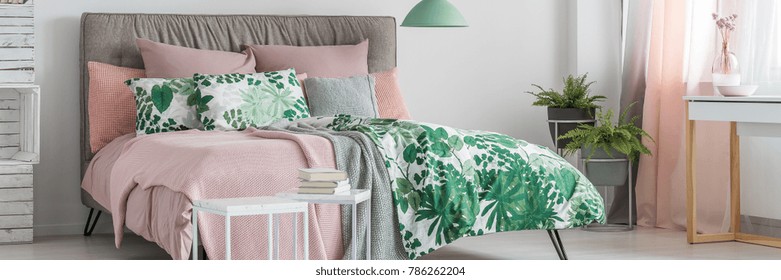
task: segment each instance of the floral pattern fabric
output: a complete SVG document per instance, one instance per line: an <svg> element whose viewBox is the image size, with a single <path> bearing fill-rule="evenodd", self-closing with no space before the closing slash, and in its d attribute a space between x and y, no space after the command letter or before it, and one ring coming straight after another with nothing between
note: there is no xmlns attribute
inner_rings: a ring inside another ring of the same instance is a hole
<svg viewBox="0 0 781 280"><path fill-rule="evenodd" d="M241 130L251 127L265 126L279 119L294 120L309 117L310 113L294 69L281 71L247 74L206 75L194 74L194 80L197 85L197 91L193 98L192 102L206 130Z"/></svg>
<svg viewBox="0 0 781 280"><path fill-rule="evenodd" d="M136 134L141 135L201 128L201 123L194 108L188 102L196 92L195 84L191 78L164 79L160 78L135 78L125 82L134 94L137 109Z"/></svg>
<svg viewBox="0 0 781 280"><path fill-rule="evenodd" d="M605 223L604 202L593 185L574 167L546 147L532 144L497 133L463 130L433 124L389 119L361 118L344 115L327 118L314 118L300 120L316 127L340 131L357 131L369 137L384 156L391 183L401 236L410 259L425 255L461 237L481 235L496 232L536 229L560 229L578 227L595 222Z"/></svg>

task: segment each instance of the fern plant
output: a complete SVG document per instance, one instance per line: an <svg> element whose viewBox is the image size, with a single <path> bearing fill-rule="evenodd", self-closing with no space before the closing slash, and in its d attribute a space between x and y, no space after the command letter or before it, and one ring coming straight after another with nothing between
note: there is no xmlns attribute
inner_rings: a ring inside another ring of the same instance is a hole
<svg viewBox="0 0 781 280"><path fill-rule="evenodd" d="M586 82L588 74L584 74L577 77L570 75L563 79L564 87L561 93L551 89L546 90L536 84L531 85L537 88L540 92L535 92L529 91L528 93L538 98L533 104L535 106L543 106L551 108L569 108L594 109L602 107L595 103L607 98L600 95L590 96L590 88L595 82Z"/></svg>
<svg viewBox="0 0 781 280"><path fill-rule="evenodd" d="M617 123L611 122L615 113L611 110L598 112L596 117L599 125L595 126L582 124L576 129L570 131L558 139L572 139L564 148L565 155L572 155L583 146L592 150L587 158L591 158L597 149L603 149L610 157L614 157L612 150L616 151L627 156L630 160L635 161L639 158L640 154L651 155L651 151L640 141L644 137L654 142L651 136L641 128L634 125L638 117L634 117L630 120L626 122L626 114L634 104L633 102L619 117Z"/></svg>

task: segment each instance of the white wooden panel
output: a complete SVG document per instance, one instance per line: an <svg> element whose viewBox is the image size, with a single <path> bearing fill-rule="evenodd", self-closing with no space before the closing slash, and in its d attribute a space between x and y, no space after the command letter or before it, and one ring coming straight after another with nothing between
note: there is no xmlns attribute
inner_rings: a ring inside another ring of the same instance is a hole
<svg viewBox="0 0 781 280"><path fill-rule="evenodd" d="M7 134L5 135L0 135L0 146L19 146L20 142L20 135L16 134Z"/></svg>
<svg viewBox="0 0 781 280"><path fill-rule="evenodd" d="M0 83L29 83L34 81L34 71L30 70L25 71L17 70L0 70Z"/></svg>
<svg viewBox="0 0 781 280"><path fill-rule="evenodd" d="M34 22L34 18L30 17L0 17L0 26L33 26Z"/></svg>
<svg viewBox="0 0 781 280"><path fill-rule="evenodd" d="M0 100L0 110L8 110L12 109L17 110L19 109L19 101L17 100Z"/></svg>
<svg viewBox="0 0 781 280"><path fill-rule="evenodd" d="M0 202L0 215L26 215L33 214L33 202Z"/></svg>
<svg viewBox="0 0 781 280"><path fill-rule="evenodd" d="M32 174L33 170L33 166L31 165L0 165L0 174Z"/></svg>
<svg viewBox="0 0 781 280"><path fill-rule="evenodd" d="M30 48L2 48L0 51L0 60L34 60L34 49Z"/></svg>
<svg viewBox="0 0 781 280"><path fill-rule="evenodd" d="M19 93L26 93L31 94L38 91L39 87L39 86L31 84L0 84L0 92L10 90L12 90Z"/></svg>
<svg viewBox="0 0 781 280"><path fill-rule="evenodd" d="M20 151L20 148L18 147L0 147L0 158L8 159L9 158L13 157L16 153Z"/></svg>
<svg viewBox="0 0 781 280"><path fill-rule="evenodd" d="M0 122L0 134L14 134L19 133L20 129L20 124L17 122Z"/></svg>
<svg viewBox="0 0 781 280"><path fill-rule="evenodd" d="M689 102L689 118L692 120L717 121L727 121L762 123L781 123L781 103L759 103L737 102Z"/></svg>
<svg viewBox="0 0 781 280"><path fill-rule="evenodd" d="M34 32L34 27L30 26L0 26L0 34L33 34Z"/></svg>
<svg viewBox="0 0 781 280"><path fill-rule="evenodd" d="M17 100L21 98L20 93L17 89L13 88L0 88L0 100Z"/></svg>
<svg viewBox="0 0 781 280"><path fill-rule="evenodd" d="M0 110L19 110L19 100L4 99L0 99Z"/></svg>
<svg viewBox="0 0 781 280"><path fill-rule="evenodd" d="M8 175L0 175L0 188L10 188L29 187L33 187L33 174L10 174Z"/></svg>
<svg viewBox="0 0 781 280"><path fill-rule="evenodd" d="M33 224L33 215L12 215L10 216L0 216L0 229L11 229L28 228L32 228Z"/></svg>
<svg viewBox="0 0 781 280"><path fill-rule="evenodd" d="M34 61L30 60L24 60L22 61L0 61L0 70L15 70L26 69L30 69L34 68Z"/></svg>
<svg viewBox="0 0 781 280"><path fill-rule="evenodd" d="M8 229L0 230L0 243L10 244L21 243L31 243L33 240L33 229L29 228L27 229Z"/></svg>
<svg viewBox="0 0 781 280"><path fill-rule="evenodd" d="M0 16L24 17L33 17L34 13L33 5L26 4L24 5L0 5Z"/></svg>
<svg viewBox="0 0 781 280"><path fill-rule="evenodd" d="M0 203L5 202L12 202L33 201L33 188L27 188L20 188L0 189Z"/></svg>
<svg viewBox="0 0 781 280"><path fill-rule="evenodd" d="M14 156L14 159L29 161L35 163L39 163L40 147L40 88L35 87L21 91L20 100L20 124L21 133L20 144L21 152Z"/></svg>
<svg viewBox="0 0 781 280"><path fill-rule="evenodd" d="M0 47L33 47L35 42L33 34L0 34Z"/></svg>
<svg viewBox="0 0 781 280"><path fill-rule="evenodd" d="M24 151L20 151L13 155L11 159L16 161L19 162L31 164L37 164L39 161L39 154L37 153L30 152ZM21 147L20 145L20 150L25 148Z"/></svg>
<svg viewBox="0 0 781 280"><path fill-rule="evenodd" d="M18 110L0 110L0 122L18 122L20 118L20 111Z"/></svg>

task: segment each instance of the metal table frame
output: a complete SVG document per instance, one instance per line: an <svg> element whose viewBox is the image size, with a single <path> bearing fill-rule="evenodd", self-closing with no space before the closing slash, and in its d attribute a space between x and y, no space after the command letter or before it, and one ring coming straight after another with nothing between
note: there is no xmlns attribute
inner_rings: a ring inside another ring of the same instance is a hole
<svg viewBox="0 0 781 280"><path fill-rule="evenodd" d="M292 247L294 260L298 258L298 221L299 213L303 214L303 239L304 250L303 255L304 260L308 260L309 254L309 236L308 213L308 204L303 204L303 206L294 206L278 209L258 211L223 211L199 206L194 203L192 210L192 229L193 233L192 240L192 260L198 260L198 212L203 212L220 215L225 217L225 260L231 260L231 217L258 215L268 215L268 260L279 259L279 218L273 218L279 214L294 214L293 231L293 245Z"/></svg>
<svg viewBox="0 0 781 280"><path fill-rule="evenodd" d="M299 194L294 190L275 194L278 197L314 204L326 204L351 205L351 229L352 259L357 261L357 253L358 255L357 244L358 227L357 218L358 214L357 209L359 204L363 203L367 206L364 215L366 230L366 260L371 260L371 199L372 189L353 189L348 192L332 194Z"/></svg>

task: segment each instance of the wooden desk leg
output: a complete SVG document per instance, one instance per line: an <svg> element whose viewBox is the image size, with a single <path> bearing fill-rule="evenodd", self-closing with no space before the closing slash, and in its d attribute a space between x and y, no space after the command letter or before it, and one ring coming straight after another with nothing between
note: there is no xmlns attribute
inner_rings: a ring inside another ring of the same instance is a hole
<svg viewBox="0 0 781 280"><path fill-rule="evenodd" d="M685 114L686 118L686 130L685 134L686 148L686 181L687 211L687 241L691 244L695 243L697 234L696 221L696 197L694 168L695 147L694 143L695 131L695 121L689 119L689 102L686 102Z"/></svg>
<svg viewBox="0 0 781 280"><path fill-rule="evenodd" d="M737 133L737 126L736 122L731 122L730 149L730 172L731 194L730 198L731 220L731 224L732 232L736 234L741 232L740 219L740 198L741 194L740 189L740 146L739 137Z"/></svg>

